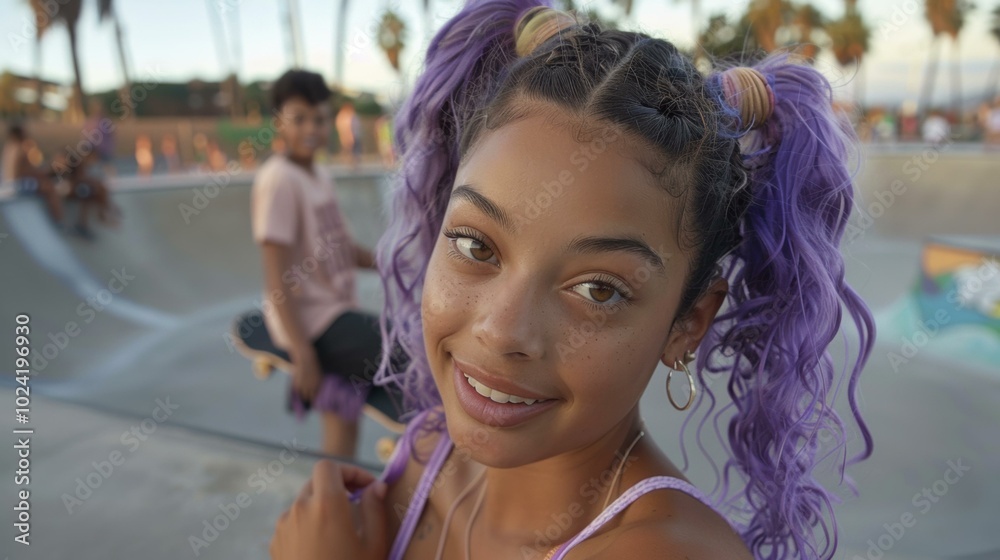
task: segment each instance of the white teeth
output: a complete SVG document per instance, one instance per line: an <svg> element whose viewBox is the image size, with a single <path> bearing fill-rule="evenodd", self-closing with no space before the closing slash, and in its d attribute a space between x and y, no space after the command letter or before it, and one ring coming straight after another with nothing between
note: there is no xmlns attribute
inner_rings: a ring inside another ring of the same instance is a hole
<svg viewBox="0 0 1000 560"><path fill-rule="evenodd" d="M463 374L466 378L471 386L481 395L501 404L506 403L523 403L527 405L531 405L541 400L520 397L515 395L511 395L489 387L477 381L467 374Z"/></svg>

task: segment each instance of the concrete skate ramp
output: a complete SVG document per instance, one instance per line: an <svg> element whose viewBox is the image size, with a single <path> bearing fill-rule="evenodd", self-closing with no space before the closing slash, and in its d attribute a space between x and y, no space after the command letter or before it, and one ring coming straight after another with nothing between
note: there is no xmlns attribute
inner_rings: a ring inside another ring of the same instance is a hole
<svg viewBox="0 0 1000 560"><path fill-rule="evenodd" d="M255 380L248 362L229 348L224 336L234 315L257 304L261 287L259 258L251 241L248 212L250 176L236 176L224 188L212 189L212 177L120 182L114 197L126 217L119 231L100 230L93 243L55 232L33 199L0 202L0 283L3 289L0 317L12 323L17 312L30 314L37 357L34 396L138 418L148 417L158 399L169 398L180 407L170 422L190 432L271 448L293 438L316 447L320 438L317 418L298 425L284 410L285 379ZM994 528L1000 513L1000 438L1000 366L969 359L971 331L951 330L930 338L908 362L894 368L889 358L922 327L906 313L908 296L918 271L922 241L929 235L969 236L981 245L1000 242L998 165L984 156L956 149L943 152L915 178L905 171L906 162L923 152L873 154L860 174L858 205L873 216L843 246L850 281L876 311L881 335L862 380L862 408L876 441L875 456L852 470L861 497L840 491L846 503L836 507L842 534L840 559L1000 558L1000 535ZM384 228L381 202L388 186L381 172L338 177L343 208L360 242L373 247ZM671 409L663 393L664 370L660 368L643 399L643 415L656 440L670 457L680 457L676 433L684 414ZM155 524L120 486L100 496L110 523L121 525L129 541L156 534ZM90 454L48 451L37 456L66 463L65 480L53 485L44 499L57 505L47 529L54 535L75 525L79 519L59 512L59 496L89 470ZM235 550L238 534L268 535L274 519L259 519L225 536L229 544L213 545L212 554ZM376 275L358 273L361 304L376 313L382 304ZM370 423L363 423L358 459L375 465L374 441L385 433ZM709 491L714 481L707 463L696 454L689 472L693 482ZM185 526L171 557L186 549L187 532L194 532L206 513ZM897 178L908 187L886 204L884 192ZM0 345L0 363L13 364L11 345ZM916 522L900 534L896 526L906 512ZM188 452L193 463L205 460L205 454L193 443ZM68 537L50 551L74 551L74 540ZM948 473L951 463L969 467L959 479ZM917 498L926 487L933 495L929 509ZM838 340L831 349L839 365L845 343ZM169 454L185 453L174 437ZM1000 341L977 337L977 344L1000 345ZM266 558L262 547L243 557ZM47 479L60 476L64 470L49 468ZM871 211L874 201L884 205L883 211ZM832 467L819 476L832 481ZM215 501L201 511L214 511Z"/></svg>
<svg viewBox="0 0 1000 560"><path fill-rule="evenodd" d="M300 426L284 411L284 375L262 383L253 378L250 362L233 351L225 336L235 315L260 304L261 283L260 259L250 237L249 190L251 175L233 177L224 189L211 189L211 177L174 177L171 188L131 181L114 194L125 217L119 230L97 229L97 240L89 241L57 232L36 199L14 199L0 205L0 259L4 264L0 276L4 287L3 316L31 315L35 388L39 393L137 415L146 415L153 398L167 394L187 403L181 423L230 434L276 441L299 432L307 441L318 442L318 426L313 419ZM342 177L338 182L344 208L360 242L372 247L384 225L380 214L382 173ZM376 313L380 307L378 278L371 272L359 272L358 286L362 306ZM365 447L359 459L376 465L373 443ZM383 433L377 426L365 426L363 436L373 440ZM5 364L13 363L13 349L8 345L0 351ZM68 207L72 219L77 208ZM197 214L183 213L193 207Z"/></svg>

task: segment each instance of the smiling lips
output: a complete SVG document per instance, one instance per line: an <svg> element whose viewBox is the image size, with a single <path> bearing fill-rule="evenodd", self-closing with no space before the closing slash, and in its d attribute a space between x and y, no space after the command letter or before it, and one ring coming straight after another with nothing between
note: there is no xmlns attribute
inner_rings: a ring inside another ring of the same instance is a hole
<svg viewBox="0 0 1000 560"><path fill-rule="evenodd" d="M555 398L549 398L513 383L504 378L493 375L458 360L454 360L454 387L460 406L470 417L483 424L496 427L512 427L523 423L547 411L560 401Z"/></svg>
<svg viewBox="0 0 1000 560"><path fill-rule="evenodd" d="M523 403L527 405L532 405L538 402L544 402L545 399L541 400L537 399L522 397L516 395L505 393L496 389L493 389L471 377L471 376L462 372L469 383L479 394L497 403Z"/></svg>

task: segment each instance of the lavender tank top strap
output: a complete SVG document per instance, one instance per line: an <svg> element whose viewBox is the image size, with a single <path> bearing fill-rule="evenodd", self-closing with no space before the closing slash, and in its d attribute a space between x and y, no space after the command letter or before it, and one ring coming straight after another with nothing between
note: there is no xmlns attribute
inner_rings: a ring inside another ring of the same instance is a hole
<svg viewBox="0 0 1000 560"><path fill-rule="evenodd" d="M451 449L452 443L446 430L441 436L418 483L410 503L407 507L405 516L401 524L389 554L388 560L401 560L411 539L417 523L425 506L437 474L440 470ZM404 457L409 456L408 451ZM414 421L413 426L417 425Z"/></svg>
<svg viewBox="0 0 1000 560"><path fill-rule="evenodd" d="M715 507L703 493L688 482L670 476L657 476L644 479L633 486L615 500L586 527L572 539L562 544L550 560L562 560L570 549L591 536L605 524L620 513L640 497L651 491L659 489L671 489L681 491L697 499L709 507L716 511ZM737 529L730 520L730 525Z"/></svg>
<svg viewBox="0 0 1000 560"><path fill-rule="evenodd" d="M412 445L415 438L417 429L422 426L432 409L425 409L417 414L411 420L407 422L403 433L397 441L394 449L382 472L378 478L388 484L392 484L404 474L409 458L412 453Z"/></svg>

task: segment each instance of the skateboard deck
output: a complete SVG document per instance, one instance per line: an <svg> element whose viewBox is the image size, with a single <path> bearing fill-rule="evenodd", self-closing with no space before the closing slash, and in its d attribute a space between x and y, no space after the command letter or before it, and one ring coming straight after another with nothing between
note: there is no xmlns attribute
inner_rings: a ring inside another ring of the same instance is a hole
<svg viewBox="0 0 1000 560"><path fill-rule="evenodd" d="M232 327L232 339L238 352L252 361L255 376L263 380L269 378L275 370L281 370L287 374L291 373L293 367L289 354L275 345L263 322L261 311L253 310L238 317ZM368 394L368 399L363 408L363 414L395 434L402 434L406 425L399 422L397 408L392 398L384 388L374 385Z"/></svg>

